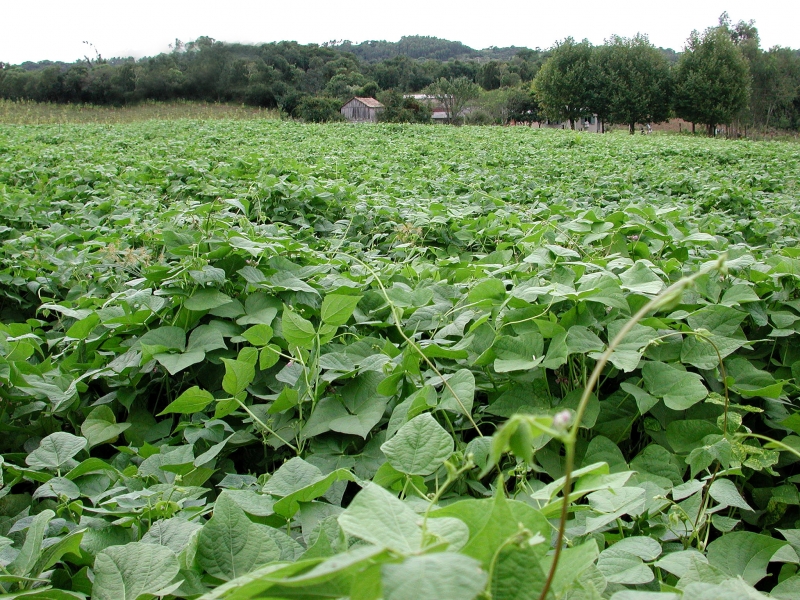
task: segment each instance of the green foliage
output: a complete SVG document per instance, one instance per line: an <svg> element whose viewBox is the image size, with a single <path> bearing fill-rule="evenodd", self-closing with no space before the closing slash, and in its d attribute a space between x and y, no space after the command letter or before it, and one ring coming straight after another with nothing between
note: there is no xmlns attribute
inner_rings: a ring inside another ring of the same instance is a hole
<svg viewBox="0 0 800 600"><path fill-rule="evenodd" d="M730 123L747 104L750 91L750 75L748 65L741 51L730 38L726 29L718 27L706 30L702 36L695 31L689 39L686 50L679 61L675 74L675 94L674 107L676 115L686 120L707 125L709 135L713 135L715 128L718 124Z"/></svg>
<svg viewBox="0 0 800 600"><path fill-rule="evenodd" d="M602 119L614 123L628 124L630 133L634 133L636 123L664 122L668 118L670 109L669 100L671 96L671 76L667 60L645 37L640 35L630 39L614 37L603 46L594 49L592 58L595 95L592 102L593 111Z"/></svg>
<svg viewBox="0 0 800 600"><path fill-rule="evenodd" d="M464 110L469 102L479 97L480 93L480 87L468 78L464 76L452 78L441 78L429 85L424 91L435 98L443 106L449 123L459 123L463 118Z"/></svg>
<svg viewBox="0 0 800 600"><path fill-rule="evenodd" d="M0 127L0 186L0 588L19 597L174 598L540 598L611 597L792 597L800 561L797 396L799 311L796 146L671 137L589 136L527 128L436 128L389 124L366 128L271 121L177 122L117 126ZM550 548L566 495L565 546L556 562ZM654 300L633 327L630 318Z"/></svg>
<svg viewBox="0 0 800 600"><path fill-rule="evenodd" d="M340 99L329 97L306 97L300 103L296 110L298 116L307 122L318 123L343 120L343 117L340 112L342 102Z"/></svg>
<svg viewBox="0 0 800 600"><path fill-rule="evenodd" d="M420 102L410 97L406 97L399 92L392 90L378 94L377 99L386 107L378 115L378 121L390 123L429 123L431 118L431 109L426 103Z"/></svg>
<svg viewBox="0 0 800 600"><path fill-rule="evenodd" d="M575 122L582 117L589 116L592 112L594 77L591 63L593 48L587 40L577 43L570 37L557 44L548 60L544 63L533 83L533 89L544 114L550 119L556 121L570 121L571 128L575 129Z"/></svg>

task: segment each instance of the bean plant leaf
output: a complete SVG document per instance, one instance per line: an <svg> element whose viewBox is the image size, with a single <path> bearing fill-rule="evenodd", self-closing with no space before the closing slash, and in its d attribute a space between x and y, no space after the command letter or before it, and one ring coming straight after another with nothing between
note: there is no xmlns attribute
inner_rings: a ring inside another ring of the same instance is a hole
<svg viewBox="0 0 800 600"><path fill-rule="evenodd" d="M538 535L544 538L549 526L544 516L537 510L521 502L507 499L503 496L502 487L499 487L493 498L479 500L473 499L460 501L429 513L431 518L452 517L460 519L466 523L470 531L470 541L460 552L479 560L485 569L489 568L495 552L511 537L519 533L521 524L529 533L529 539ZM543 556L546 551L545 544L535 545L536 552Z"/></svg>
<svg viewBox="0 0 800 600"><path fill-rule="evenodd" d="M428 475L436 471L453 452L454 447L452 438L438 423L430 413L423 413L404 424L393 438L382 445L381 449L388 459L390 464L399 471L411 475Z"/></svg>
<svg viewBox="0 0 800 600"><path fill-rule="evenodd" d="M36 449L26 457L26 464L35 469L49 469L54 470L62 468L70 463L73 457L86 447L88 443L86 439L64 432L56 432L43 438Z"/></svg>
<svg viewBox="0 0 800 600"><path fill-rule="evenodd" d="M131 423L117 423L116 418L112 410L107 406L98 406L91 411L81 426L81 434L86 438L88 447L92 447L102 443L114 440L124 431L131 427Z"/></svg>
<svg viewBox="0 0 800 600"><path fill-rule="evenodd" d="M312 347L316 335L316 331L312 323L295 312L285 307L281 321L283 335L287 342L296 346L309 349Z"/></svg>
<svg viewBox="0 0 800 600"><path fill-rule="evenodd" d="M223 493L216 502L213 516L203 527L198 536L197 562L208 574L225 581L232 580L270 562L280 560L282 556L281 547L270 534L266 526L253 523L236 503Z"/></svg>
<svg viewBox="0 0 800 600"><path fill-rule="evenodd" d="M649 361L643 366L642 373L646 389L651 395L663 399L666 406L674 410L685 410L700 401L708 395L708 391L704 385L700 375L682 370L660 361Z"/></svg>
<svg viewBox="0 0 800 600"><path fill-rule="evenodd" d="M344 325L350 319L357 305L363 296L352 296L337 294L328 294L323 300L321 308L321 318L323 322L329 325L338 326Z"/></svg>
<svg viewBox="0 0 800 600"><path fill-rule="evenodd" d="M92 600L136 600L144 595L154 595L169 585L178 574L180 568L176 554L169 547L137 542L106 548L96 556L94 567L95 580L92 590Z"/></svg>
<svg viewBox="0 0 800 600"><path fill-rule="evenodd" d="M158 416L169 413L190 414L199 412L206 408L214 399L213 395L210 392L203 390L197 386L193 386L185 391L175 400L168 405Z"/></svg>
<svg viewBox="0 0 800 600"><path fill-rule="evenodd" d="M708 562L713 566L733 576L740 576L751 585L755 585L767 575L767 566L777 552L787 545L787 542L764 535L745 531L739 531L726 534L710 543L707 552Z"/></svg>
<svg viewBox="0 0 800 600"><path fill-rule="evenodd" d="M472 600L482 592L486 584L487 576L478 561L461 554L446 552L406 558L402 563L386 564L381 567L381 577L383 585L383 597L387 600L418 600L422 598L436 598L440 600Z"/></svg>
<svg viewBox="0 0 800 600"><path fill-rule="evenodd" d="M232 396L236 396L246 390L255 377L255 369L253 364L249 362L237 359L222 359L225 366L225 374L222 381L222 386L224 390Z"/></svg>
<svg viewBox="0 0 800 600"><path fill-rule="evenodd" d="M220 307L231 302L231 298L217 289L208 289L201 289L197 291L184 301L184 306L188 309L194 311L205 311Z"/></svg>
<svg viewBox="0 0 800 600"><path fill-rule="evenodd" d="M744 499L732 481L727 479L719 478L712 483L709 489L709 495L719 503L725 506L730 506L740 508L749 511L753 510L750 506Z"/></svg>
<svg viewBox="0 0 800 600"><path fill-rule="evenodd" d="M406 554L411 554L419 550L423 541L422 531L417 523L417 515L405 504L392 494L375 484L369 483L358 493L348 507L338 518L339 524L345 532L372 544Z"/></svg>
<svg viewBox="0 0 800 600"><path fill-rule="evenodd" d="M475 388L475 379L473 373L467 369L460 369L451 377L447 381L447 385L442 392L438 408L462 414L471 414L474 400Z"/></svg>

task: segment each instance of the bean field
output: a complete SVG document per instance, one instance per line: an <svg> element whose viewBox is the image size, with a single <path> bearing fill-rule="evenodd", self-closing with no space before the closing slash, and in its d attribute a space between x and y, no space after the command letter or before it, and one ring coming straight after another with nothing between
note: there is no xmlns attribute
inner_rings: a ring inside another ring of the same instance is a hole
<svg viewBox="0 0 800 600"><path fill-rule="evenodd" d="M255 119L149 121L126 124L0 125L0 596L13 598L124 600L147 598L446 600L800 598L800 183L800 145L671 136L600 135L526 128L316 125Z"/></svg>

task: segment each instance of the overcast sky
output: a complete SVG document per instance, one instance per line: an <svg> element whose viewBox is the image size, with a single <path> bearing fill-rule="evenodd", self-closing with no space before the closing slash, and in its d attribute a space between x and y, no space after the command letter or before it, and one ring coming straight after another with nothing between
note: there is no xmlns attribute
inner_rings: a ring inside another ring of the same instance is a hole
<svg viewBox="0 0 800 600"><path fill-rule="evenodd" d="M81 42L90 41L104 57L154 55L167 50L176 37L185 42L204 35L226 42L260 43L287 40L310 43L347 39L356 42L374 39L396 41L403 35L428 35L462 42L478 50L491 46L550 47L557 40L570 36L599 44L613 34L629 37L639 32L647 34L654 45L681 50L691 30L716 25L719 15L726 10L733 21L755 19L764 49L776 45L800 48L800 3L796 0L761 0L757 2L741 0L668 0L662 3L639 0L617 0L610 2L579 0L564 2L532 0L457 1L405 0L398 2L385 1L281 0L143 0L0 0L0 61L16 64L26 61L53 60L72 61L94 52Z"/></svg>

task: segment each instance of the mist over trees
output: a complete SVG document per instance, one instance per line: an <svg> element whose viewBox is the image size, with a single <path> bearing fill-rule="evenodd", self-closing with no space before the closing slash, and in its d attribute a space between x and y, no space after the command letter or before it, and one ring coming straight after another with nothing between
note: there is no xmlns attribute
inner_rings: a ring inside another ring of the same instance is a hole
<svg viewBox="0 0 800 600"><path fill-rule="evenodd" d="M674 115L704 125L710 132L719 124L735 123L748 127L800 129L800 51L786 48L761 49L755 23L741 21L734 25L724 13L718 25L701 33L692 32L682 53L654 47L643 34L630 39L614 36L600 46L567 38L548 50L510 47L475 50L461 43L424 36L404 36L399 42L371 41L358 44L336 40L320 45L282 42L258 45L228 44L206 36L185 44L176 39L170 52L138 60L130 58L105 59L98 53L73 63L47 61L12 65L0 62L0 97L8 99L124 106L145 101L190 100L239 103L277 109L289 115L314 120L336 118L335 104L356 96L382 97L392 104L386 118L424 123L430 111L403 99L403 94L417 93L457 82L473 84L481 97L472 100L471 122L499 123L547 119L574 124L581 117L595 115L604 123L625 124L632 132L637 124L662 121Z"/></svg>

